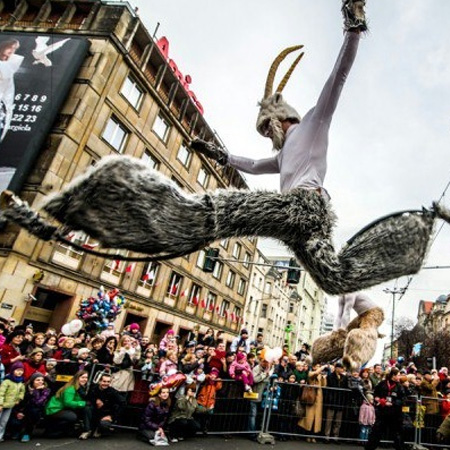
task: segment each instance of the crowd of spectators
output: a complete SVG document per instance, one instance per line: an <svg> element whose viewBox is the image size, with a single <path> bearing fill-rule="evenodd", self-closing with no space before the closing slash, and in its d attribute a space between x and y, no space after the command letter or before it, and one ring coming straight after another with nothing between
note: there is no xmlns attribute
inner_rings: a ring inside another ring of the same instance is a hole
<svg viewBox="0 0 450 450"><path fill-rule="evenodd" d="M137 437L153 445L162 445L208 432L214 414L217 396L227 397L226 383L233 383L247 406L244 428L250 438L256 440L263 411L271 407L274 427L280 440L287 439L289 435L304 435L311 443L321 438L325 444L343 437L363 440L368 450L376 449L382 434L389 428L397 449L401 448L409 429L417 425L416 409L408 409L408 404L417 405L417 396L423 396L423 426L435 437L446 439L450 428L450 378L446 367L438 371L418 370L414 363L384 367L380 364L348 373L340 362L324 365L312 365L307 343L296 351L284 345L277 360L264 358L264 337L262 333L252 338L244 328L229 345L222 338L222 332L209 329L201 336L196 329L183 344L173 330L168 330L159 342L151 342L150 338L142 334L138 324L130 324L118 335L112 326L94 335L82 330L74 336L65 336L50 327L45 333L34 332L31 325L16 325L13 319L0 319L0 440L15 438L27 443L33 437L36 427L43 428L46 437L58 437L75 434L80 439L96 438L113 434L116 425L121 423L123 413L129 405L141 405ZM61 377L62 366L71 368L67 378ZM344 430L343 423L352 424Z"/></svg>

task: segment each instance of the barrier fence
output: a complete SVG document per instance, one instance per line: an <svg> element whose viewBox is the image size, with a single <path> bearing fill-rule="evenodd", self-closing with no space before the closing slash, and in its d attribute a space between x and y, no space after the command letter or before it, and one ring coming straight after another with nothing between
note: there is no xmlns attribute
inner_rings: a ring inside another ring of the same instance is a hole
<svg viewBox="0 0 450 450"><path fill-rule="evenodd" d="M221 380L222 388L217 391L215 405L212 412L197 414L196 418L208 434L240 434L254 437L271 435L281 440L300 438L335 441L347 441L363 443L367 438L359 423L359 409L364 397L360 391L281 382L272 379L258 388L259 395L245 396L243 383L233 380ZM444 444L438 441L436 433L443 420L441 404L450 400L431 397L409 396L405 402L402 410L403 418L403 434L405 443L437 448L448 448ZM151 384L159 380L158 375L145 373L130 368L125 371L132 372L134 379L134 390L122 392L127 403L116 428L137 429L143 412L148 403ZM57 372L51 387L54 392L65 383L79 370L83 368L89 372L89 388L97 381L102 372L110 372L114 380L121 371L113 366L98 364L90 364L81 368L79 363L60 361L57 366ZM176 398L184 393L184 385L172 389L172 395ZM385 430L381 442L392 442L392 436ZM305 392L309 390L309 399ZM448 420L450 428L450 415Z"/></svg>

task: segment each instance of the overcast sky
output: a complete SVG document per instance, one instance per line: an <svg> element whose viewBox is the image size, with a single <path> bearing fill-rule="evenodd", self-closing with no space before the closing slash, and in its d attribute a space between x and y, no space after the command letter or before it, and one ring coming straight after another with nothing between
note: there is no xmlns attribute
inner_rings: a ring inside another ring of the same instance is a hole
<svg viewBox="0 0 450 450"><path fill-rule="evenodd" d="M368 0L367 11L371 31L362 40L356 60L345 87L331 126L327 176L324 182L339 220L335 235L337 247L366 224L379 217L394 211L431 205L431 201L439 198L450 179L450 29L448 25L450 2L446 0ZM290 45L305 44L306 54L284 91L285 98L303 115L314 105L337 56L343 38L339 0L229 0L225 2L214 0L130 0L152 35L159 22L157 37L166 36L170 41L169 55L177 64L181 72L192 77L191 87L204 107L206 121L216 130L232 153L256 158L272 156L271 142L259 136L255 129L258 102L262 96L268 68L280 50ZM416 317L419 300L433 300L440 294L450 292L450 270L425 270L414 278L407 293L398 305L399 316ZM426 265L450 265L450 225L443 228L431 249ZM405 278L369 290L368 294L390 313L391 297L383 293L383 288L406 285ZM278 176L245 176L251 188L279 189ZM281 253L272 242L264 247L268 253Z"/></svg>

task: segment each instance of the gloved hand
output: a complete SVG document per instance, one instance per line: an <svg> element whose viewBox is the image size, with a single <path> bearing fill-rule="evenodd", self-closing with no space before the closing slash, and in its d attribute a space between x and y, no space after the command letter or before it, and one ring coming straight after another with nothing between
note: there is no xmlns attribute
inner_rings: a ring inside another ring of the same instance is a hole
<svg viewBox="0 0 450 450"><path fill-rule="evenodd" d="M366 0L342 0L342 12L344 19L344 29L347 31L360 31L362 32L367 31L368 28L366 20L364 7L365 7Z"/></svg>
<svg viewBox="0 0 450 450"><path fill-rule="evenodd" d="M195 151L201 153L210 158L216 161L222 165L226 165L228 161L228 153L221 148L214 145L213 143L204 141L203 139L196 138L191 142L190 147Z"/></svg>

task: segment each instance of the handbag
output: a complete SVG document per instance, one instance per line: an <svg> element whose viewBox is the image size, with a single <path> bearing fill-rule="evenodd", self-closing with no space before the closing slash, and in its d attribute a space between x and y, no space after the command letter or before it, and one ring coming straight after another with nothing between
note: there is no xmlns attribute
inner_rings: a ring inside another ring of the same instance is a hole
<svg viewBox="0 0 450 450"><path fill-rule="evenodd" d="M305 404L302 404L300 400L296 400L293 404L293 415L294 415L299 419L303 419L306 413L306 409L304 405Z"/></svg>
<svg viewBox="0 0 450 450"><path fill-rule="evenodd" d="M301 393L300 402L306 406L310 406L314 404L315 402L317 393L316 392L316 388L315 388L311 386L304 386Z"/></svg>
<svg viewBox="0 0 450 450"><path fill-rule="evenodd" d="M154 439L150 440L149 443L154 446L167 446L169 445L168 438L165 436L167 435L162 434L158 431L156 431Z"/></svg>

